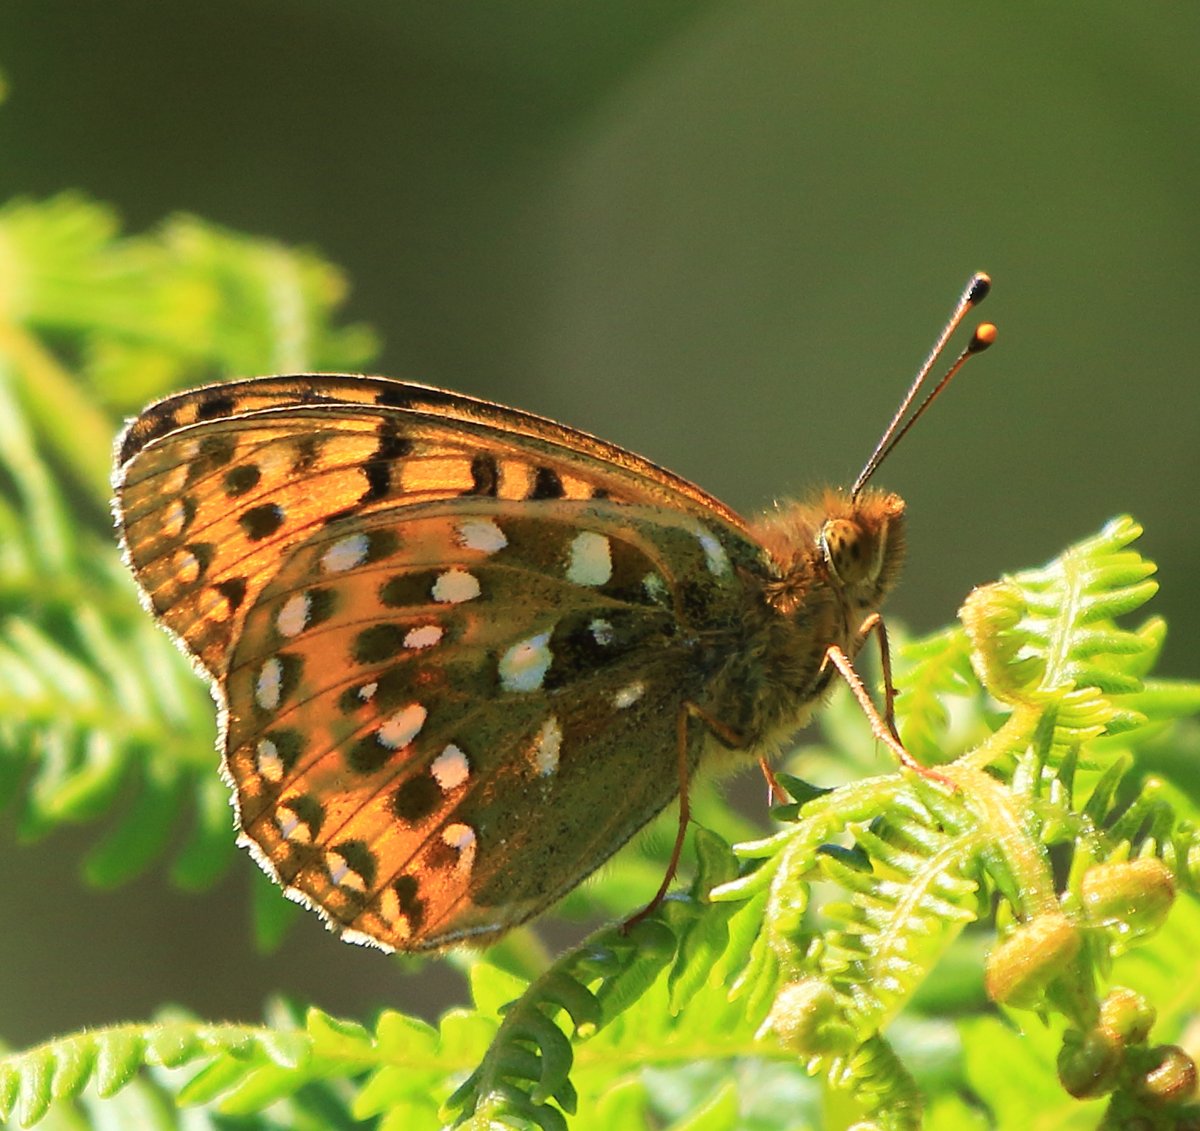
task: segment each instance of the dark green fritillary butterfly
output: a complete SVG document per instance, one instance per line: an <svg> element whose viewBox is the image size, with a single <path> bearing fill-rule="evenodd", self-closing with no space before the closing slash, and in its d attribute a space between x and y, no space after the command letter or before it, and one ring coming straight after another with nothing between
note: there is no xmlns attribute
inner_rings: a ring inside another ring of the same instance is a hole
<svg viewBox="0 0 1200 1131"><path fill-rule="evenodd" d="M293 899L316 908L347 939L408 951L491 941L572 889L678 794L696 768L715 748L769 752L801 726L839 668L856 684L850 665L897 575L903 551L904 503L863 485L889 447L882 443L856 486L747 521L690 483L628 451L543 418L436 389L374 377L311 375L258 378L198 389L156 402L129 424L118 443L115 491L120 538L147 605L211 681L219 709L223 771L233 791L240 839ZM977 276L889 431L891 437L937 352L988 284ZM876 733L906 759L892 729L873 714ZM982 327L966 353L991 341Z"/></svg>

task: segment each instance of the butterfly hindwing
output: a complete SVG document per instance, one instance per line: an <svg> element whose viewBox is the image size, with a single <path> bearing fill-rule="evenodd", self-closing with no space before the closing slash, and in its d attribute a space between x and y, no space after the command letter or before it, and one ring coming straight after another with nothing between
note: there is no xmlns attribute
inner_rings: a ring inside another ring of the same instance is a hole
<svg viewBox="0 0 1200 1131"><path fill-rule="evenodd" d="M243 836L294 896L320 908L339 929L392 946L414 949L495 935L538 911L582 879L670 800L679 787L676 720L688 695L702 695L699 630L718 638L721 624L737 616L737 587L730 551L696 520L604 500L543 502L457 499L340 520L295 548L249 610L226 672L226 768L236 790ZM622 785L616 798L598 791L596 766ZM699 757L698 733L688 763Z"/></svg>

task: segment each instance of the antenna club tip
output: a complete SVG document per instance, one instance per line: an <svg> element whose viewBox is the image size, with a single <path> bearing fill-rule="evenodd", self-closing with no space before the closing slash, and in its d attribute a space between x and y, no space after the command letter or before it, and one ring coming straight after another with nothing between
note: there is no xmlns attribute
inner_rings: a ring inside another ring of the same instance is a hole
<svg viewBox="0 0 1200 1131"><path fill-rule="evenodd" d="M988 348L995 342L997 335L997 327L991 323L982 323L975 330L967 349L969 353L978 353Z"/></svg>
<svg viewBox="0 0 1200 1131"><path fill-rule="evenodd" d="M987 296L991 288L992 282L990 276L983 272L976 272L968 286L968 302L973 305L983 301Z"/></svg>

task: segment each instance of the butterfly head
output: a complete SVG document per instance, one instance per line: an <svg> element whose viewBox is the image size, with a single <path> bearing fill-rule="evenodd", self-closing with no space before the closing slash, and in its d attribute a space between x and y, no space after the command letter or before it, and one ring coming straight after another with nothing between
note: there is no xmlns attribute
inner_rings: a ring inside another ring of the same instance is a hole
<svg viewBox="0 0 1200 1131"><path fill-rule="evenodd" d="M765 550L775 579L766 586L769 604L784 615L802 614L802 619L811 619L815 613L814 596L819 592L828 595L830 609L841 608L840 620L857 623L866 614L877 609L897 581L904 556L905 504L898 495L867 489L853 499L846 492L829 490L809 502L784 504L752 525L753 534Z"/></svg>
<svg viewBox="0 0 1200 1131"><path fill-rule="evenodd" d="M904 502L897 495L880 492L868 492L851 501L835 493L825 498L825 516L817 535L817 547L831 582L841 589L849 605L869 610L877 608L897 580L904 553Z"/></svg>

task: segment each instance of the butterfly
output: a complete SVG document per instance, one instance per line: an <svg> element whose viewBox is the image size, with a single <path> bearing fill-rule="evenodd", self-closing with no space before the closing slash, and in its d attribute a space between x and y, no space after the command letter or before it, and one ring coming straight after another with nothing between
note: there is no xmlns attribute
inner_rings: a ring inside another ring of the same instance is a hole
<svg viewBox="0 0 1200 1131"><path fill-rule="evenodd" d="M117 442L114 506L122 549L147 607L211 683L218 710L223 773L232 789L239 839L291 898L314 908L348 940L411 951L490 942L570 891L682 791L681 818L669 883L687 819L687 781L720 748L757 756L772 750L804 723L839 669L855 684L851 665L899 572L904 546L905 503L864 483L887 450L882 443L851 492L830 491L748 521L700 488L639 456L545 418L439 389L377 377L316 374L254 378L197 389L158 401L129 423ZM892 434L954 326L988 288L977 275L888 432ZM889 718L881 720L858 684L877 735L906 757ZM987 336L982 327L940 387Z"/></svg>

